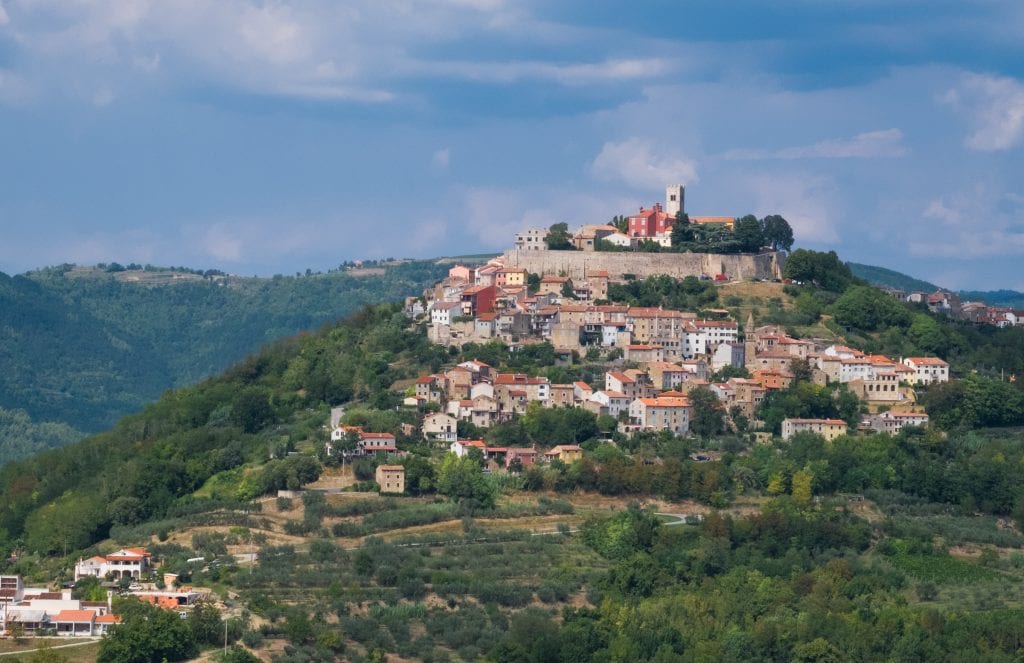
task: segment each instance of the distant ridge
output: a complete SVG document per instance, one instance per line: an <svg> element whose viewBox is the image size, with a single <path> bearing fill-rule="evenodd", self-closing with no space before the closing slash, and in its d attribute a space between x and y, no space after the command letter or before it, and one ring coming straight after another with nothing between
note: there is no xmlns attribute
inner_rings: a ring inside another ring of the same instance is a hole
<svg viewBox="0 0 1024 663"><path fill-rule="evenodd" d="M865 280L874 285L896 288L907 292L918 291L933 292L941 288L936 285L887 268L850 262L847 263L854 275Z"/></svg>
<svg viewBox="0 0 1024 663"><path fill-rule="evenodd" d="M846 263L857 277L864 279L873 285L897 288L906 292L919 291L931 292L941 289L938 285L886 268L849 262ZM1016 308L1024 308L1024 293L1012 290L1001 289L993 291L958 291L961 298L966 301L981 301L991 306L1000 306Z"/></svg>

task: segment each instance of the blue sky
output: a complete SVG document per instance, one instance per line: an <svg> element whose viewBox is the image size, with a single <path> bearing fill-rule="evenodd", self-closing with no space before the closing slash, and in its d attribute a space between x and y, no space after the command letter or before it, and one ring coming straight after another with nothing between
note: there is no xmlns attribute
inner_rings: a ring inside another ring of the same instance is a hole
<svg viewBox="0 0 1024 663"><path fill-rule="evenodd" d="M218 268L246 275L332 268L347 259L395 256L423 257L502 250L523 227L600 222L662 198L665 183L686 182L688 212L718 215L782 213L794 225L800 247L836 250L846 259L891 267L953 288L1024 288L1024 2L898 0L753 2L673 1L360 0L287 2L270 0L0 0L0 270L10 273L62 262L130 261Z"/></svg>

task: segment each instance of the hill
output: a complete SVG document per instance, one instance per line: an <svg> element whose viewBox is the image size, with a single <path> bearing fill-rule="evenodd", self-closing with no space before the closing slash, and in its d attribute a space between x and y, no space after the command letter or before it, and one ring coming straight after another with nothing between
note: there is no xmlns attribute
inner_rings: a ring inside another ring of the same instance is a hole
<svg viewBox="0 0 1024 663"><path fill-rule="evenodd" d="M960 294L964 300L978 300L983 301L992 306L1019 308L1024 308L1024 293L1018 291L1008 290L999 290L995 291L961 291Z"/></svg>
<svg viewBox="0 0 1024 663"><path fill-rule="evenodd" d="M918 291L933 292L941 288L931 283L887 268L850 262L846 262L855 276L877 286L886 286L899 289L907 292Z"/></svg>
<svg viewBox="0 0 1024 663"><path fill-rule="evenodd" d="M0 273L0 407L22 412L0 432L0 462L27 454L41 438L27 431L18 440L17 425L52 423L69 427L51 441L110 428L123 415L137 410L167 389L191 384L220 371L266 343L340 318L367 304L419 294L448 270L432 261L406 261L373 266L376 273L354 270L291 277L243 278L181 270L83 268L67 265L11 277Z"/></svg>
<svg viewBox="0 0 1024 663"><path fill-rule="evenodd" d="M847 264L854 275L876 286L885 286L899 289L908 292L916 291L933 292L942 288L932 283L915 278L887 268L848 262ZM963 301L981 301L993 306L1017 308L1024 308L1024 293L1010 290L983 291L963 290L958 293Z"/></svg>

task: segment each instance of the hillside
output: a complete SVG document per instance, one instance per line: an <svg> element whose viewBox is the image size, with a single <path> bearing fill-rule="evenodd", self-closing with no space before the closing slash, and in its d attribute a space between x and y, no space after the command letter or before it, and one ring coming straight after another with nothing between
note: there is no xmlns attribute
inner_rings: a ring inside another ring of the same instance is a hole
<svg viewBox="0 0 1024 663"><path fill-rule="evenodd" d="M0 572L19 572L42 585L68 576L69 560L126 545L147 545L162 569L227 599L232 637L267 660L497 660L676 660L689 651L696 660L841 660L840 651L856 652L858 660L935 660L936 652L956 652L962 658L1009 654L1024 618L1019 594L1024 515L1021 435L1012 431L964 432L997 406L1005 424L1024 422L1024 390L974 374L934 391L945 431L916 429L898 435L842 436L829 443L812 434L755 445L748 435L714 424L714 406L693 418L711 433L679 437L668 432L612 433L617 421L577 407L528 407L512 421L480 429L461 421L459 432L505 448L580 443L582 459L485 473L474 455L458 458L421 437L422 416L432 408L398 407L415 378L476 358L499 370L545 377L553 383L599 382L616 360L599 350L570 365L556 365L552 345L536 342L513 352L497 341L453 349L429 344L423 326L411 322L396 305L376 305L317 331L272 342L215 378L174 390L100 434L60 450L44 453L0 469ZM994 330L985 337L865 287L833 263L834 255L804 253L793 262L805 286L759 283L716 284L663 277L610 287L612 302L693 310L721 306L796 330L883 349L919 351L922 344L943 343L959 375L967 374L977 357L1023 359L1021 330ZM394 434L403 458L367 457L344 463L326 453L329 407L345 404L344 424ZM796 380L792 387L766 399L761 416L838 416L831 389ZM401 463L407 476L405 496L373 495L374 466ZM144 626L126 626L123 638L145 638ZM274 497L278 490L305 488L300 498ZM927 639L917 629L931 623Z"/></svg>
<svg viewBox="0 0 1024 663"><path fill-rule="evenodd" d="M380 273L365 275L353 271L274 278L204 277L181 271L116 271L66 267L42 270L12 277L0 273L0 408L23 411L34 424L62 424L84 434L109 428L121 417L142 407L167 389L191 384L218 372L268 342L336 320L369 303L397 300L419 292L442 276L448 268L430 261L395 263L377 268ZM25 455L35 447L19 438L13 423L0 432L0 462ZM67 439L68 431L52 440ZM17 422L31 423L20 415ZM35 439L29 432L22 438Z"/></svg>
<svg viewBox="0 0 1024 663"><path fill-rule="evenodd" d="M886 268L849 262L847 264L854 275L867 281L873 285L896 288L907 292L919 291L930 292L938 291L940 287L928 282ZM963 301L981 301L993 306L1016 308L1024 308L1024 293L1010 290L981 291L963 290L958 293Z"/></svg>
<svg viewBox="0 0 1024 663"><path fill-rule="evenodd" d="M936 285L887 268L849 262L847 264L855 276L865 280L874 285L896 288L908 292L917 291L934 292L940 288Z"/></svg>

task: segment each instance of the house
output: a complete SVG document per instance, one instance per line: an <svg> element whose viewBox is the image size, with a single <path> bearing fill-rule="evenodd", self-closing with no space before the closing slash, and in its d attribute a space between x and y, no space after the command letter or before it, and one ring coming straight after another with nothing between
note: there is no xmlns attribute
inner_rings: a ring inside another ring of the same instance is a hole
<svg viewBox="0 0 1024 663"><path fill-rule="evenodd" d="M720 343L716 348L711 358L711 364L714 371L718 371L726 367L743 367L745 363L745 347L743 343L733 342Z"/></svg>
<svg viewBox="0 0 1024 663"><path fill-rule="evenodd" d="M545 240L548 233L548 229L538 228L533 228L516 234L515 246L519 250L532 251L548 249Z"/></svg>
<svg viewBox="0 0 1024 663"><path fill-rule="evenodd" d="M941 359L930 357L910 357L903 359L901 363L915 371L913 375L908 377L908 381L914 385L925 385L942 382L948 382L949 378L949 364Z"/></svg>
<svg viewBox="0 0 1024 663"><path fill-rule="evenodd" d="M451 325L454 319L462 315L463 306L461 301L451 302L443 302L436 302L431 310L431 323L433 326L446 325Z"/></svg>
<svg viewBox="0 0 1024 663"><path fill-rule="evenodd" d="M85 637L92 636L95 629L96 613L91 610L70 610L66 609L59 612L49 620L60 636L74 636Z"/></svg>
<svg viewBox="0 0 1024 663"><path fill-rule="evenodd" d="M597 415L606 414L614 417L618 417L620 413L629 411L630 403L635 399L620 391L606 390L593 392L587 402L596 404L598 408L587 407L588 410L595 411Z"/></svg>
<svg viewBox="0 0 1024 663"><path fill-rule="evenodd" d="M137 579L150 572L150 553L141 548L124 548L105 556L95 556L86 560L81 560L75 565L74 580L88 576L103 578L109 576L115 579L129 577Z"/></svg>
<svg viewBox="0 0 1024 663"><path fill-rule="evenodd" d="M517 287L526 285L528 272L522 268L516 268L506 267L499 270L496 275L496 286L500 288Z"/></svg>
<svg viewBox="0 0 1024 663"><path fill-rule="evenodd" d="M602 238L604 241L616 246L627 248L632 244L629 236L620 232L615 232L609 234Z"/></svg>
<svg viewBox="0 0 1024 663"><path fill-rule="evenodd" d="M547 294L551 294L557 296L561 296L564 286L572 287L572 280L566 277L551 275L546 275L541 278L538 290L538 294L542 295Z"/></svg>
<svg viewBox="0 0 1024 663"><path fill-rule="evenodd" d="M531 466L536 463L539 454L535 448L507 448L505 455L505 467L508 471L513 468L518 461L519 467L526 468Z"/></svg>
<svg viewBox="0 0 1024 663"><path fill-rule="evenodd" d="M664 357L664 350L661 345L649 344L627 344L624 350L624 357L626 361L641 363L656 362L662 361Z"/></svg>
<svg viewBox="0 0 1024 663"><path fill-rule="evenodd" d="M669 362L657 361L648 362L646 367L653 383L655 387L660 390L664 390L673 389L678 387L692 375L683 366Z"/></svg>
<svg viewBox="0 0 1024 663"><path fill-rule="evenodd" d="M474 316L484 313L493 312L497 291L495 285L479 285L467 288L463 291L461 300L463 308L463 313L470 316Z"/></svg>
<svg viewBox="0 0 1024 663"><path fill-rule="evenodd" d="M833 440L847 433L848 424L843 420L835 419L806 419L790 418L782 421L782 439L787 440L799 433L808 432L820 435L827 441Z"/></svg>
<svg viewBox="0 0 1024 663"><path fill-rule="evenodd" d="M628 217L627 233L630 238L651 239L669 234L676 217L665 212L660 202L655 204L650 208L640 208L637 214Z"/></svg>
<svg viewBox="0 0 1024 663"><path fill-rule="evenodd" d="M617 227L609 225L592 225L588 224L581 227L573 236L573 244L577 250L586 251L590 252L594 251L598 242L610 235L618 233Z"/></svg>
<svg viewBox="0 0 1024 663"><path fill-rule="evenodd" d="M583 453L582 448L578 445L557 445L545 453L545 459L549 462L556 459L564 463L570 464L582 459Z"/></svg>
<svg viewBox="0 0 1024 663"><path fill-rule="evenodd" d="M443 381L443 377L435 375L417 377L415 392L416 399L422 402L441 402L443 393L442 389Z"/></svg>
<svg viewBox="0 0 1024 663"><path fill-rule="evenodd" d="M361 432L356 452L362 455L371 455L377 453L397 453L396 439L394 435L390 433L373 433Z"/></svg>
<svg viewBox="0 0 1024 663"><path fill-rule="evenodd" d="M405 471L403 466L399 465L380 465L376 467L375 476L375 481L379 485L381 493L400 494L405 493Z"/></svg>
<svg viewBox="0 0 1024 663"><path fill-rule="evenodd" d="M906 426L927 426L929 422L929 415L925 413L905 412L894 412L890 411L871 416L866 419L868 427L878 432L894 435L898 433Z"/></svg>
<svg viewBox="0 0 1024 663"><path fill-rule="evenodd" d="M658 397L654 398L638 398L629 405L629 418L643 430L668 430L678 435L686 434L689 430L690 414L691 405L687 399L678 397Z"/></svg>
<svg viewBox="0 0 1024 663"><path fill-rule="evenodd" d="M592 387L584 381L577 381L573 383L574 391L574 400L579 401L583 401L588 400L593 391Z"/></svg>
<svg viewBox="0 0 1024 663"><path fill-rule="evenodd" d="M575 388L573 384L551 384L549 388L550 398L544 403L548 407L573 407L575 403Z"/></svg>
<svg viewBox="0 0 1024 663"><path fill-rule="evenodd" d="M456 418L447 414L439 413L435 413L424 417L422 428L424 438L429 441L443 442L446 445L457 440L457 422Z"/></svg>
<svg viewBox="0 0 1024 663"><path fill-rule="evenodd" d="M460 458L465 457L471 449L479 449L483 453L486 447L485 443L481 440L458 440L451 444L449 448L451 453L453 453Z"/></svg>

